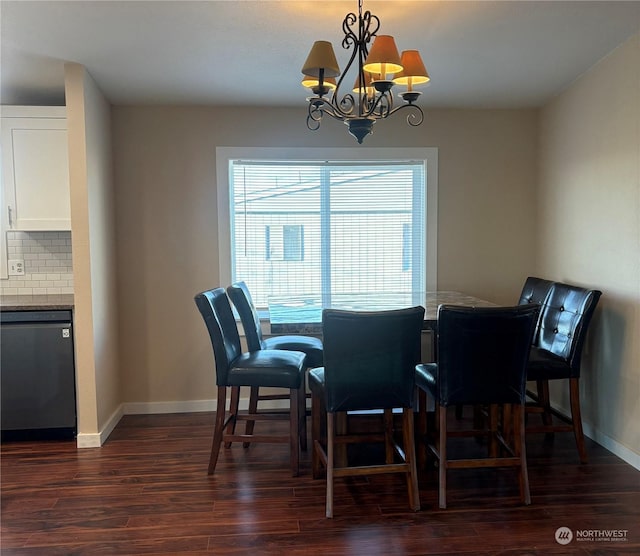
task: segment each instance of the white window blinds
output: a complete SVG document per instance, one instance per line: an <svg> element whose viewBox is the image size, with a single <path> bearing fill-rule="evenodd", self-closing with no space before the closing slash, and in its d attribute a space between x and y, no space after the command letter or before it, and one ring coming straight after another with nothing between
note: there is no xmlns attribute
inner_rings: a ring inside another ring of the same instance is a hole
<svg viewBox="0 0 640 556"><path fill-rule="evenodd" d="M425 288L425 175L423 162L306 162L230 160L232 279L246 281L257 308L267 308L269 296L312 296L322 299L323 306L331 306L338 298L347 299L354 294L382 297L391 293L423 292Z"/></svg>

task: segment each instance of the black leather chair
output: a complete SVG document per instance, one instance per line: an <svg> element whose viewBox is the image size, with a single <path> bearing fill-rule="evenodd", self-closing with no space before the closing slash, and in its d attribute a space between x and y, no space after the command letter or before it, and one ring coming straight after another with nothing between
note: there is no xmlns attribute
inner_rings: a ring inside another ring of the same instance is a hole
<svg viewBox="0 0 640 556"><path fill-rule="evenodd" d="M345 311L329 309L323 310L324 367L312 369L309 374L309 383L312 394L312 436L313 440L312 463L314 478L320 478L323 465L326 469L326 517L333 517L333 484L336 477L390 473L402 473L406 475L410 507L416 511L420 509L415 457L413 402L415 389L415 366L420 359L420 341L424 312L423 306L405 309L374 312ZM385 462L368 465L347 458L346 444L385 442ZM370 416L374 419L380 417L383 432L358 434L349 430L348 411L383 410L381 415ZM393 408L402 408L402 448L396 443L392 412ZM343 418L336 425L336 416Z"/></svg>
<svg viewBox="0 0 640 556"><path fill-rule="evenodd" d="M227 293L234 305L240 317L245 334L248 350L251 352L266 349L274 349L300 351L306 354L306 364L308 368L321 366L323 362L323 347L322 340L315 337L300 335L284 335L264 338L261 329L260 320L247 285L243 280L233 284L227 288ZM283 399L287 397L279 394L260 395L258 387L253 387L250 392L249 413L256 413L259 400L272 400ZM247 434L252 432L253 422L248 421L247 426ZM305 444L302 449L307 449Z"/></svg>
<svg viewBox="0 0 640 556"><path fill-rule="evenodd" d="M479 308L443 305L438 308L438 363L416 365L416 384L419 390L419 439L425 442L438 460L439 472L439 506L446 509L446 484L447 470L457 468L513 466L518 468L521 500L525 504L530 504L530 500L524 436L524 413L527 361L540 307L534 304L512 307ZM489 407L488 428L482 431L474 430L450 432L447 425L447 408L458 404L469 404ZM480 432L489 438L489 457L477 457L451 460L447 449L447 439L451 436L479 436ZM426 409L427 395L435 401L438 435L431 434L426 429ZM505 414L504 424L510 431L504 436L498 426L498 410L501 405ZM506 455L498 455L498 442ZM510 446L507 442L505 436L514 438Z"/></svg>
<svg viewBox="0 0 640 556"><path fill-rule="evenodd" d="M525 281L518 302L519 305L534 303L540 306L544 303L550 291L553 282L549 280L537 277L529 276ZM462 417L462 406L459 404L456 408L456 417L461 420ZM538 325L537 323L533 341L535 343L537 337Z"/></svg>
<svg viewBox="0 0 640 556"><path fill-rule="evenodd" d="M269 349L243 353L236 323L229 300L223 287L198 293L195 297L195 301L209 332L215 359L217 394L217 406L212 448L208 470L208 474L212 474L216 466L222 441L228 446L235 441L250 442L284 442L290 444L290 466L294 476L298 474L300 444L306 441L306 429L304 425L304 384L305 354L301 352ZM289 389L290 409L289 415L260 413L248 415L238 413L239 390L241 386L284 388ZM288 435L275 435L235 434L236 421L274 420L278 418L288 418L290 431ZM225 420L227 388L231 388L230 416Z"/></svg>
<svg viewBox="0 0 640 556"><path fill-rule="evenodd" d="M528 412L542 413L542 425L528 424L526 431L551 433L559 431L573 431L581 463L586 463L587 457L581 420L579 386L581 356L589 324L601 294L600 290L591 290L571 285L554 282L542 306L537 333L530 354L527 372L528 381L536 381L537 393L527 391L528 396L532 401L527 408ZM549 397L549 380L569 379L571 415L567 416L551 407ZM553 424L553 416L566 424Z"/></svg>
<svg viewBox="0 0 640 556"><path fill-rule="evenodd" d="M227 288L227 292L239 315L245 332L248 350L255 351L262 349L277 349L299 351L304 352L307 356L306 362L308 367L317 367L323 365L323 343L319 338L301 335L284 335L267 338L263 337L258 314L256 310L249 290L245 282L241 281L233 284Z"/></svg>
<svg viewBox="0 0 640 556"><path fill-rule="evenodd" d="M525 281L518 302L519 305L534 303L540 306L544 304L550 292L553 282L553 281L537 277L529 276ZM534 335L534 344L537 339L537 335L540 321L540 315L536 327L536 331Z"/></svg>
<svg viewBox="0 0 640 556"><path fill-rule="evenodd" d="M518 303L520 305L532 303L542 305L545 301L550 291L553 282L549 280L537 277L530 276L526 280L521 293Z"/></svg>

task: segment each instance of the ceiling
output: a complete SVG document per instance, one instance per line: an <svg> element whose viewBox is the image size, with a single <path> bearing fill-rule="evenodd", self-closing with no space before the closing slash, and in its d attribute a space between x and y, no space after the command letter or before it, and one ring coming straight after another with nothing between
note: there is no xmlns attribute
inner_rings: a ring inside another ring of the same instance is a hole
<svg viewBox="0 0 640 556"><path fill-rule="evenodd" d="M83 63L112 104L171 104L300 106L308 94L300 85L300 70L314 39L332 40L342 69L349 57L341 47L343 18L349 12L357 12L357 0L329 1L231 0L223 1L0 1L0 101L4 104L64 104L64 61ZM380 34L394 34L399 49L419 48L432 79L419 102L426 107L519 108L541 106L640 29L640 1L394 1L364 0L364 8L381 18Z"/></svg>

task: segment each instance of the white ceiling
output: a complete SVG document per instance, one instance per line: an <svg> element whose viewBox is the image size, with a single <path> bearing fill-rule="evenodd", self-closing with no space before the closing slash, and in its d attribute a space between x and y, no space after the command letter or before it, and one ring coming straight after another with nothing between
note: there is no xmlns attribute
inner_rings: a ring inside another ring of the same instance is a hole
<svg viewBox="0 0 640 556"><path fill-rule="evenodd" d="M63 63L67 61L83 63L112 104L191 104L299 106L309 94L300 86L300 70L314 39L331 40L343 69L349 55L340 47L342 21L347 12L357 12L357 0L329 1L232 0L222 1L1 1L0 6L0 101L4 104L64 104ZM431 107L478 107L507 108L540 106L640 29L640 1L396 1L364 0L364 8L381 18L380 34L394 34L399 49L419 48L433 81L425 90L420 104Z"/></svg>

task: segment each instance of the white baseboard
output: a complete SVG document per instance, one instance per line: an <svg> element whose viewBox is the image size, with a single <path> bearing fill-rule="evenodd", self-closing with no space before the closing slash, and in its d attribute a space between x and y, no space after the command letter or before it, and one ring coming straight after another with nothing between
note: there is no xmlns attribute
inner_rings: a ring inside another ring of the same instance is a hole
<svg viewBox="0 0 640 556"><path fill-rule="evenodd" d="M599 431L588 423L583 420L582 424L584 435L605 448L635 468L640 470L640 454L636 453L609 436ZM565 415L569 420L571 415L570 411L563 407L553 405L554 409Z"/></svg>
<svg viewBox="0 0 640 556"><path fill-rule="evenodd" d="M76 439L77 448L88 448L101 447L107 439L118 423L123 415L123 407L121 404L108 419L106 424L100 432L96 433L78 433Z"/></svg>
<svg viewBox="0 0 640 556"><path fill-rule="evenodd" d="M214 398L209 400L171 401L163 402L140 402L124 403L114 412L100 432L96 433L77 433L76 444L78 448L90 448L101 447L119 422L123 415L136 415L205 412L215 411L217 402ZM260 402L260 409L288 409L288 400L266 400ZM249 401L248 397L239 399L239 410L247 410ZM229 405L229 400L227 400L227 410Z"/></svg>
<svg viewBox="0 0 640 556"><path fill-rule="evenodd" d="M137 415L198 412L208 412L215 411L217 401L214 399L207 400L174 401L160 402L135 402L122 404L113 414L108 421L106 426L98 433L77 433L77 448L90 448L102 446L123 415ZM584 422L583 429L586 436L602 446L635 468L640 470L640 455ZM260 407L264 409L286 409L288 405L288 400L269 400L260 402ZM239 400L239 410L247 410L249 399L245 397ZM557 410L567 413L561 407Z"/></svg>
<svg viewBox="0 0 640 556"><path fill-rule="evenodd" d="M591 427L588 423L583 422L583 431L585 435L611 452L635 468L640 470L640 455L621 444L612 438Z"/></svg>
<svg viewBox="0 0 640 556"><path fill-rule="evenodd" d="M101 435L98 433L78 433L76 437L76 444L78 449L87 448L92 448L101 447L102 444L101 439Z"/></svg>
<svg viewBox="0 0 640 556"><path fill-rule="evenodd" d="M191 400L187 401L146 402L133 402L123 404L124 415L130 415L162 414L173 413L204 412L216 411L216 400ZM244 400L240 400L241 405Z"/></svg>
<svg viewBox="0 0 640 556"><path fill-rule="evenodd" d="M209 400L171 401L163 402L141 402L127 403L123 404L124 415L164 414L169 413L210 412L216 411L217 400L211 399ZM260 402L260 408L267 409L284 409L288 408L288 400L266 400ZM241 397L239 400L239 410L248 410L249 397ZM227 409L229 409L229 400L227 400Z"/></svg>

